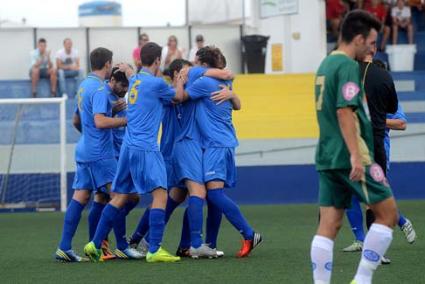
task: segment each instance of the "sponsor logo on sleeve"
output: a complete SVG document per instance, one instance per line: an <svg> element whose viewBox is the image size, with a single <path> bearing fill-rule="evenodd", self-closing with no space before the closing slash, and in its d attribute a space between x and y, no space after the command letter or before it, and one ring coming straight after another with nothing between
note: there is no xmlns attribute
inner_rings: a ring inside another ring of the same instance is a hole
<svg viewBox="0 0 425 284"><path fill-rule="evenodd" d="M356 96L357 96L360 90L359 86L356 83L352 82L348 82L344 84L342 88L342 92L343 96L346 101L350 101Z"/></svg>

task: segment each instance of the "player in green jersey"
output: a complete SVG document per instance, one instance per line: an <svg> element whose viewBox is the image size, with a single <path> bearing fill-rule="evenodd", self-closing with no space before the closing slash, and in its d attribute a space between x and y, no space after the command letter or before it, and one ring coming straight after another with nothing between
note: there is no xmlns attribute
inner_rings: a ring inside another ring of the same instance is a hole
<svg viewBox="0 0 425 284"><path fill-rule="evenodd" d="M376 216L376 221L371 227L366 237L361 260L356 274L353 283L371 283L373 274L380 262L381 256L387 251L392 239L392 229L396 223L397 217L396 205L383 171L373 160L373 144L372 129L363 106L363 94L358 63L354 59L360 60L365 57L376 43L377 35L381 25L372 15L364 11L356 10L348 13L341 27L340 41L338 49L325 58L317 71L315 85L316 108L320 131L320 136L316 151L316 167L320 176L319 184L320 222L319 227L311 245L311 256L313 271L313 277L316 284L330 283L333 259L333 249L334 241L341 226L345 208L350 207L353 194L371 207Z"/></svg>

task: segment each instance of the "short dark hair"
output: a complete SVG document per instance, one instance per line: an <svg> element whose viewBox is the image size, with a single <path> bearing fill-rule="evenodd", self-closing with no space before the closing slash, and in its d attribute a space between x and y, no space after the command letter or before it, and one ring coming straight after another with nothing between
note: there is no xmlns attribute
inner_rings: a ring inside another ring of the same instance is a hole
<svg viewBox="0 0 425 284"><path fill-rule="evenodd" d="M357 9L348 13L345 17L342 24L341 29L341 40L347 43L351 43L357 35L361 35L365 38L369 36L371 30L374 29L379 32L381 28L381 24L377 18L370 13L362 10Z"/></svg>
<svg viewBox="0 0 425 284"><path fill-rule="evenodd" d="M174 72L180 72L180 71L185 65L189 66L193 66L193 64L187 60L183 59L174 59L176 60L172 61L168 68L169 69L164 70L164 75L169 76L173 81L174 77Z"/></svg>
<svg viewBox="0 0 425 284"><path fill-rule="evenodd" d="M111 78L113 78L116 80L114 81L120 82L123 87L129 85L129 82L126 76L125 72L119 70L119 67L113 67L112 70L111 74Z"/></svg>
<svg viewBox="0 0 425 284"><path fill-rule="evenodd" d="M209 67L213 68L217 68L220 66L220 62L222 54L220 50L218 48L210 46L206 46L206 47L201 48L197 51L196 56L197 56L199 61L203 64L207 64Z"/></svg>
<svg viewBox="0 0 425 284"><path fill-rule="evenodd" d="M113 54L112 51L102 47L100 47L91 51L90 55L90 59L91 69L93 71L97 70L101 70L105 65L108 62L112 63L112 58Z"/></svg>
<svg viewBox="0 0 425 284"><path fill-rule="evenodd" d="M138 40L141 41L139 40L143 40L144 36L145 38L149 38L149 36L145 33L141 33L143 34L139 34Z"/></svg>
<svg viewBox="0 0 425 284"><path fill-rule="evenodd" d="M38 41L38 43L47 43L46 39L44 38L40 38Z"/></svg>
<svg viewBox="0 0 425 284"><path fill-rule="evenodd" d="M157 58L161 58L162 48L157 44L153 42L148 42L141 50L141 56L140 54L142 65L143 66L150 67L148 66L154 65L153 64Z"/></svg>

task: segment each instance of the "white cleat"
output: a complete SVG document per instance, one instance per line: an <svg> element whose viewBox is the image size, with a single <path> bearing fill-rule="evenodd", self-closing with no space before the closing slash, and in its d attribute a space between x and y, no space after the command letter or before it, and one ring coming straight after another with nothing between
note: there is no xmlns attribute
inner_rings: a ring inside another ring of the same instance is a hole
<svg viewBox="0 0 425 284"><path fill-rule="evenodd" d="M143 238L140 242L139 244L131 244L130 247L137 250L137 251L145 256L146 256L149 250L149 243Z"/></svg>
<svg viewBox="0 0 425 284"><path fill-rule="evenodd" d="M406 219L406 223L401 227L401 229L403 232L407 240L410 244L413 244L415 242L416 238L416 233L410 220Z"/></svg>
<svg viewBox="0 0 425 284"><path fill-rule="evenodd" d="M217 250L215 249L210 248L208 245L204 244L202 244L199 248L195 248L191 247L190 250L190 254L193 259L206 258L217 258Z"/></svg>
<svg viewBox="0 0 425 284"><path fill-rule="evenodd" d="M219 250L215 249L216 250L216 254L218 258L223 257L224 257L224 252Z"/></svg>
<svg viewBox="0 0 425 284"><path fill-rule="evenodd" d="M363 242L359 241L355 240L357 241L355 241L349 246L343 249L343 252L361 252L363 247Z"/></svg>
<svg viewBox="0 0 425 284"><path fill-rule="evenodd" d="M116 249L114 252L117 258L122 259L141 259L146 257L146 254L144 254L141 252L140 252L134 248L128 247L127 249L123 250Z"/></svg>
<svg viewBox="0 0 425 284"><path fill-rule="evenodd" d="M382 256L381 259L381 264L383 265L387 265L391 264L391 260L385 256Z"/></svg>

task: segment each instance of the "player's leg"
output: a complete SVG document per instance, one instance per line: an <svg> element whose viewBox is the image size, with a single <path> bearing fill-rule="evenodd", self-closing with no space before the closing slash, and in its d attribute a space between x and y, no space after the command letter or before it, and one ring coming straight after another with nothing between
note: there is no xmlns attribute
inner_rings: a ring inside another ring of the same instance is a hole
<svg viewBox="0 0 425 284"><path fill-rule="evenodd" d="M125 259L139 259L143 258L146 254L144 254L129 246L126 237L126 218L129 213L136 207L140 199L137 193L133 193L129 195L129 198L123 209L120 212L115 222L113 227L115 235L116 241L116 249L114 253L118 258Z"/></svg>
<svg viewBox="0 0 425 284"><path fill-rule="evenodd" d="M141 217L135 230L130 239L129 243L131 247L136 248L138 247L141 242L142 241L147 238L146 234L148 233L149 229L149 222L151 206L150 204L145 210L143 215ZM146 250L143 247L142 251Z"/></svg>
<svg viewBox="0 0 425 284"><path fill-rule="evenodd" d="M73 183L74 192L65 214L62 235L58 249L55 256L57 260L67 262L76 262L84 260L84 259L75 254L72 250L72 240L74 236L81 218L82 211L88 202L90 198L92 190L94 190L89 169L87 164L76 162L76 171Z"/></svg>
<svg viewBox="0 0 425 284"><path fill-rule="evenodd" d="M89 234L89 240L92 240L93 238L99 221L103 210L109 200L109 196L104 192L99 191L94 194L93 202L88 216Z"/></svg>
<svg viewBox="0 0 425 284"><path fill-rule="evenodd" d="M206 223L206 241L205 241L211 248L216 249L217 247L217 241L220 227L223 213L221 209L217 206L207 199L207 204L208 210ZM222 252L221 252L217 255L219 256L223 256Z"/></svg>
<svg viewBox="0 0 425 284"><path fill-rule="evenodd" d="M188 214L188 209L186 208L184 212L183 219L181 237L179 245L177 250L176 255L182 257L190 257L190 248L191 244L190 231L189 219Z"/></svg>
<svg viewBox="0 0 425 284"><path fill-rule="evenodd" d="M390 246L392 239L393 228L396 224L398 219L397 207L390 188L387 183L384 173L378 165L375 164L366 168L365 175L365 181L353 184L353 188L359 196L369 205L375 216L375 220L367 234L364 242L361 260L354 280L358 283L371 283L373 274L381 262L382 257Z"/></svg>
<svg viewBox="0 0 425 284"><path fill-rule="evenodd" d="M353 233L355 237L355 241L349 246L343 249L344 252L352 252L361 251L365 236L363 225L363 218L362 209L359 200L353 195L351 208L346 210L346 215L351 227Z"/></svg>

